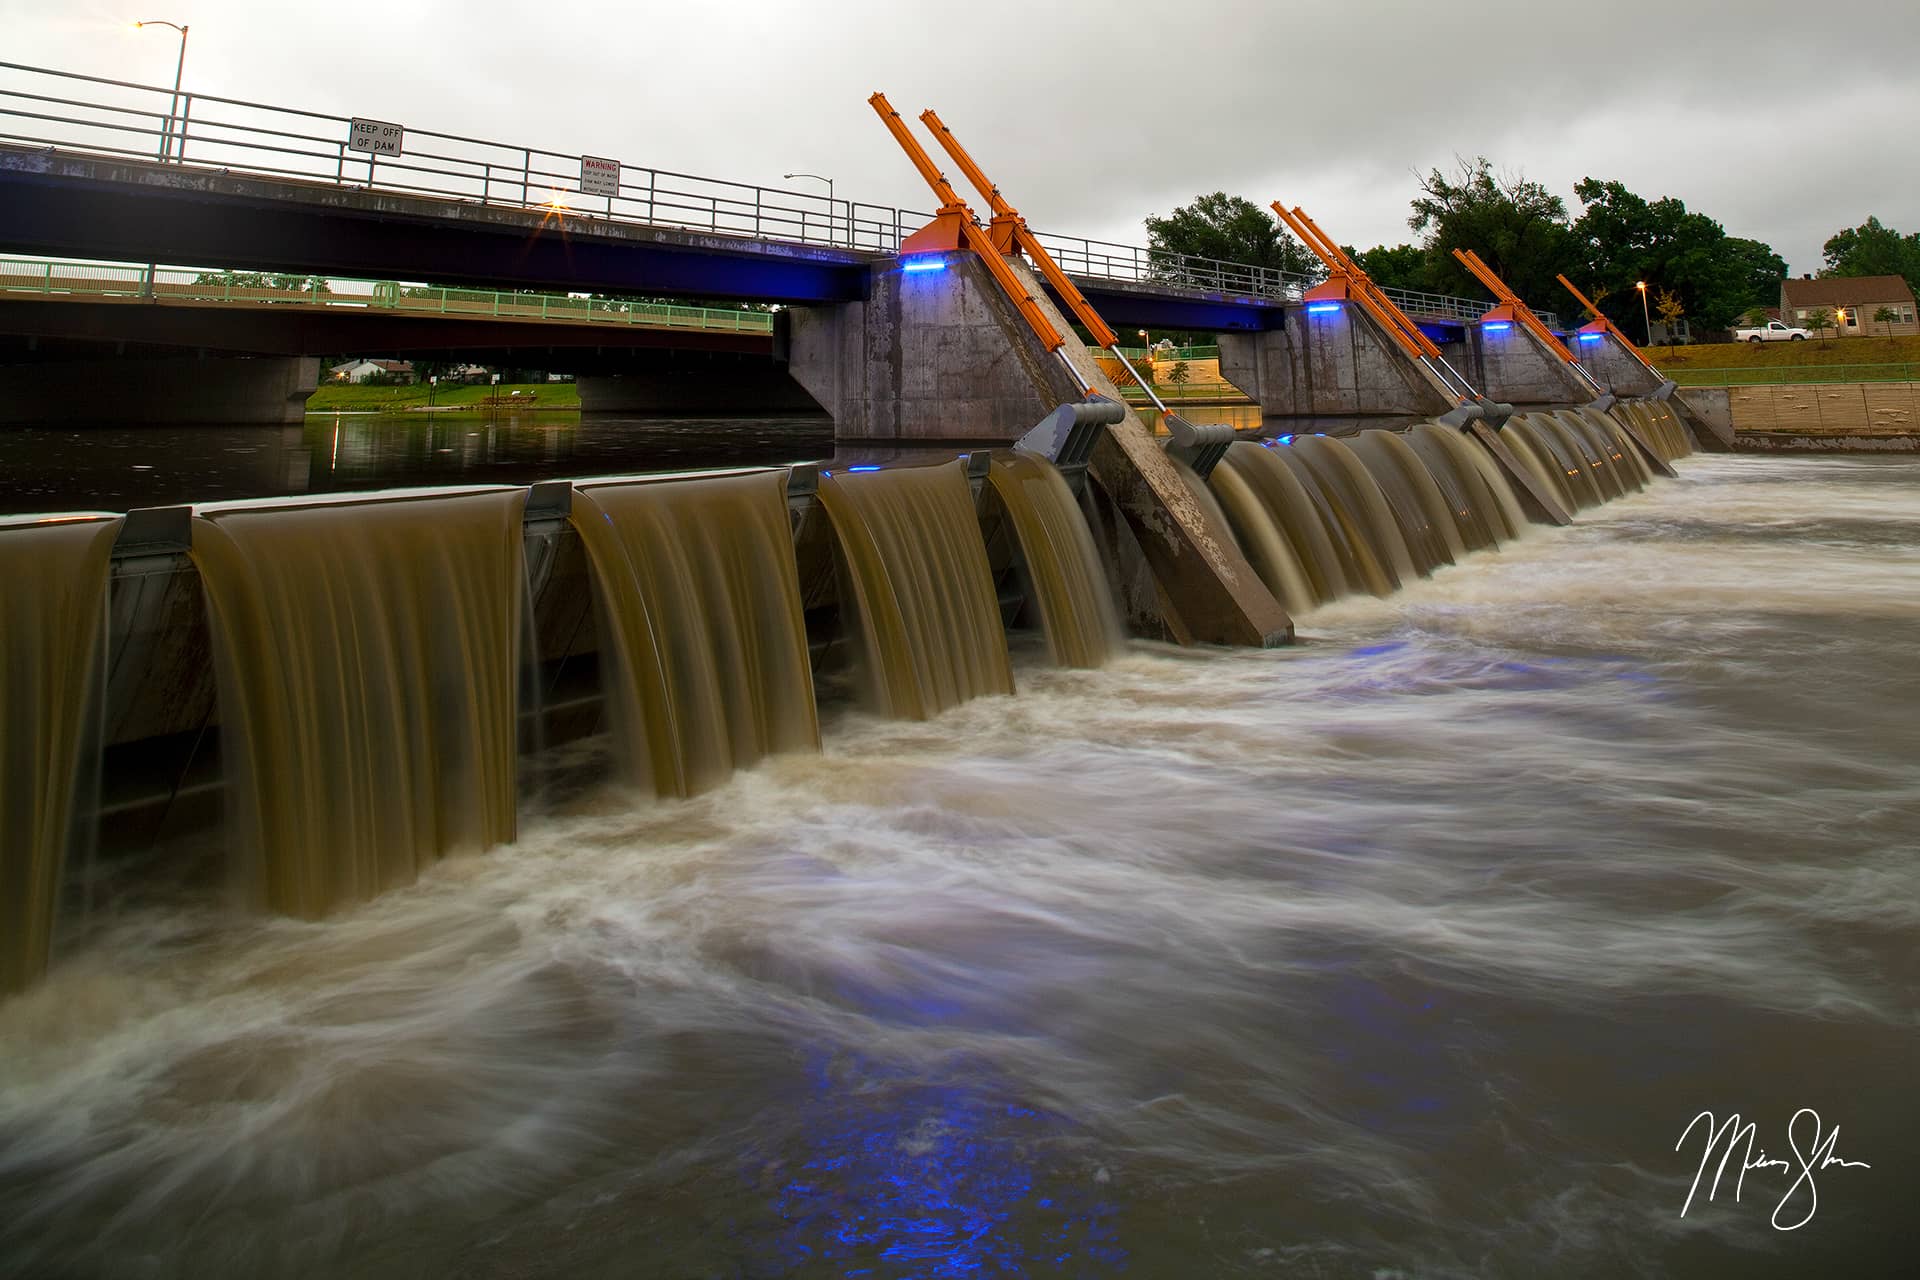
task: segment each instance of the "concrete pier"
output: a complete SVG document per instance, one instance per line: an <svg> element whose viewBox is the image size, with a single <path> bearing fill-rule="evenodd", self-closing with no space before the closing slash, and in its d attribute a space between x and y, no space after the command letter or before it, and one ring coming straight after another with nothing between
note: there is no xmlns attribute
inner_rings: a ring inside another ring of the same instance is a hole
<svg viewBox="0 0 1920 1280"><path fill-rule="evenodd" d="M1457 406L1457 397L1405 353L1362 307L1329 303L1291 311L1283 328L1253 334L1219 333L1221 375L1260 405L1267 422L1285 422L1301 430L1338 430L1345 427L1396 425L1441 416Z"/></svg>
<svg viewBox="0 0 1920 1280"><path fill-rule="evenodd" d="M0 425L28 425L55 422L65 425L250 424L299 424L303 419L305 402L317 386L320 361L313 357L182 357L128 357L0 365Z"/></svg>

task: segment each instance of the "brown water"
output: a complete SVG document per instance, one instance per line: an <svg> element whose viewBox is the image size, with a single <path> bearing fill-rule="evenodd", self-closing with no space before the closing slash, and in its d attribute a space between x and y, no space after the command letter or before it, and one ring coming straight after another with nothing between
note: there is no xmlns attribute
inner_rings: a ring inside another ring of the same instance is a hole
<svg viewBox="0 0 1920 1280"><path fill-rule="evenodd" d="M688 796L716 785L735 769L752 766L771 753L818 749L818 726L787 499L785 471L674 482L594 485L575 489L572 516L593 566L611 688L610 705L629 781L665 796Z"/></svg>
<svg viewBox="0 0 1920 1280"><path fill-rule="evenodd" d="M839 599L857 650L857 668L866 679L866 704L895 719L922 720L981 695L1014 692L1005 633L975 512L974 497L960 462L933 466L901 467L872 472L823 474L818 495L835 529L842 573Z"/></svg>
<svg viewBox="0 0 1920 1280"><path fill-rule="evenodd" d="M0 999L27 986L41 975L49 958L62 881L71 842L71 821L85 748L98 749L98 735L88 730L88 713L100 683L109 551L122 523L117 520L79 520L0 530L0 592L4 592L5 625L0 627L0 819Z"/></svg>
<svg viewBox="0 0 1920 1280"><path fill-rule="evenodd" d="M524 489L431 498L233 510L195 520L192 555L205 587L234 807L229 865L240 882L243 901L310 919L413 881L422 869L451 852L483 850L514 838L517 665L524 583L521 517Z"/></svg>
<svg viewBox="0 0 1920 1280"><path fill-rule="evenodd" d="M512 849L430 865L416 884L321 923L235 918L218 893L153 877L108 905L37 989L0 1006L0 1255L21 1275L568 1276L1766 1276L1903 1274L1914 1254L1920 1111L1910 1090L1920 1001L1914 833L1920 826L1920 681L1907 654L1920 616L1920 461L1717 457L1683 460L1680 475L1441 569L1383 600L1356 594L1298 616L1303 645L1284 651L1180 651L1139 644L1100 670L1057 669L1037 647L1019 654L1020 697L973 699L922 722L834 711L819 754L777 755L690 800L638 801L621 788L529 822ZM1789 1156L1788 1121L1812 1107L1851 1166L1817 1171L1818 1202L1772 1166L1685 1209L1700 1150L1681 1136L1700 1110L1752 1118L1769 1157Z"/></svg>
<svg viewBox="0 0 1920 1280"><path fill-rule="evenodd" d="M1030 455L1007 452L996 454L988 478L1014 525L1031 601L1038 614L1050 656L1056 665L1085 668L1102 666L1123 643L1122 627L1092 535L1076 500L1058 470L1048 462Z"/></svg>
<svg viewBox="0 0 1920 1280"><path fill-rule="evenodd" d="M553 478L789 463L830 457L834 448L832 422L825 417L679 418L594 414L460 412L428 414L314 414L300 426L11 427L0 433L0 513L82 509L122 511L135 507L308 494L331 494L416 486L527 484Z"/></svg>

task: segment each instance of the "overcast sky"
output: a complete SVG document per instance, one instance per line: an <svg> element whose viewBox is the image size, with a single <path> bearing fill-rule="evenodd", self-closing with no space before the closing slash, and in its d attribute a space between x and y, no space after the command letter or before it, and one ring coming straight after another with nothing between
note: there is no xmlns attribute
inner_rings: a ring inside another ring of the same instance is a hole
<svg viewBox="0 0 1920 1280"><path fill-rule="evenodd" d="M1037 229L1142 244L1141 220L1213 190L1304 206L1336 239L1362 246L1405 241L1415 173L1478 153L1553 188L1577 215L1571 184L1583 176L1618 179L1645 196L1676 195L1738 234L1770 242L1797 272L1817 270L1824 238L1873 214L1906 231L1920 230L1920 4L1913 0L1559 3L1475 0L1449 6L1376 0L1248 0L1159 4L1078 0L738 0L511 2L504 0L140 0L151 12L108 0L0 0L0 59L170 86L178 44L169 30L132 31L132 19L166 19L193 27L185 71L189 89L619 159L634 164L775 185L792 169L832 175L840 196L928 209L929 195L865 103L880 88L908 118L933 105Z"/></svg>

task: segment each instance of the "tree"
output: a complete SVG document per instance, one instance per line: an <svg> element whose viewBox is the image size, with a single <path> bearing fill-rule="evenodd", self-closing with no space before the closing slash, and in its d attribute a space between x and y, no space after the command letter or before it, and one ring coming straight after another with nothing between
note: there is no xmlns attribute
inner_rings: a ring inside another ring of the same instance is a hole
<svg viewBox="0 0 1920 1280"><path fill-rule="evenodd" d="M1805 326L1817 336L1821 335L1825 331L1833 328L1835 321L1833 313L1825 308L1817 308L1810 312L1805 321Z"/></svg>
<svg viewBox="0 0 1920 1280"><path fill-rule="evenodd" d="M1920 292L1920 233L1904 235L1882 224L1877 217L1869 216L1861 226L1841 231L1826 241L1823 250L1825 265L1821 276L1852 277L1886 275L1901 275L1916 292Z"/></svg>
<svg viewBox="0 0 1920 1280"><path fill-rule="evenodd" d="M1602 307L1618 325L1632 318L1628 292L1637 281L1657 282L1677 295L1687 315L1706 328L1725 328L1744 311L1776 301L1787 266L1765 243L1729 236L1718 222L1691 210L1672 196L1650 201L1626 189L1622 183L1588 178L1575 185L1575 194L1586 207L1571 228L1588 277L1617 291L1613 307Z"/></svg>
<svg viewBox="0 0 1920 1280"><path fill-rule="evenodd" d="M1319 272L1319 261L1281 227L1271 212L1244 198L1218 192L1197 197L1190 205L1176 208L1168 217L1149 216L1145 221L1150 249L1163 254L1177 254L1256 266L1305 275ZM1165 265L1177 273L1177 264L1169 263Z"/></svg>
<svg viewBox="0 0 1920 1280"><path fill-rule="evenodd" d="M1380 287L1420 292L1436 292L1431 270L1429 255L1420 245L1403 244L1396 246L1380 246L1357 252L1350 247L1342 247Z"/></svg>
<svg viewBox="0 0 1920 1280"><path fill-rule="evenodd" d="M1754 306L1742 315L1741 320L1744 326L1756 328L1764 327L1771 319L1768 309L1760 306Z"/></svg>
<svg viewBox="0 0 1920 1280"><path fill-rule="evenodd" d="M1175 389L1177 393L1181 391L1190 378L1191 372L1187 361L1181 360L1174 363L1168 375L1168 381Z"/></svg>
<svg viewBox="0 0 1920 1280"><path fill-rule="evenodd" d="M1670 289L1662 288L1657 291L1655 299L1655 310L1660 314L1667 333L1667 342L1669 346L1677 345L1676 328L1685 314L1684 306L1677 294Z"/></svg>
<svg viewBox="0 0 1920 1280"><path fill-rule="evenodd" d="M1527 181L1521 174L1497 175L1487 157L1479 157L1470 162L1460 158L1456 173L1450 176L1434 168L1420 183L1422 194L1412 202L1409 226L1423 235L1430 287L1456 293L1477 291L1477 281L1450 256L1455 248L1473 250L1524 299L1545 299L1557 291L1556 274L1575 265L1565 203L1539 183Z"/></svg>
<svg viewBox="0 0 1920 1280"><path fill-rule="evenodd" d="M1891 307L1883 305L1876 310L1873 317L1875 321L1882 324L1885 329L1885 336L1891 336L1892 325L1898 321L1898 313Z"/></svg>

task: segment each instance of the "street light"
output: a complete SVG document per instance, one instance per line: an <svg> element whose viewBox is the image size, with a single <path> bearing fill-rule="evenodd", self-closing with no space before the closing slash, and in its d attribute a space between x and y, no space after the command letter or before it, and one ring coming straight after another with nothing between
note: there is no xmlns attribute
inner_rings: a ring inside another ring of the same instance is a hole
<svg viewBox="0 0 1920 1280"><path fill-rule="evenodd" d="M176 76L167 121L167 128L162 140L159 156L163 160L167 158L171 147L177 114L184 66L184 58L189 30L189 26L162 20L147 20L134 23L134 29L139 30L149 26L163 26L176 30L181 38L176 68ZM184 138L180 150L184 153Z"/></svg>
<svg viewBox="0 0 1920 1280"><path fill-rule="evenodd" d="M1648 346L1652 345L1650 325L1650 316L1647 305L1648 287L1645 281L1638 281L1635 286L1641 297L1643 308L1643 323L1645 327L1646 336L1645 341Z"/></svg>
<svg viewBox="0 0 1920 1280"><path fill-rule="evenodd" d="M831 243L836 243L837 223L834 207L834 180L830 177L811 173L798 172L783 174L783 179L806 178L823 182L827 186L829 206L829 235Z"/></svg>

